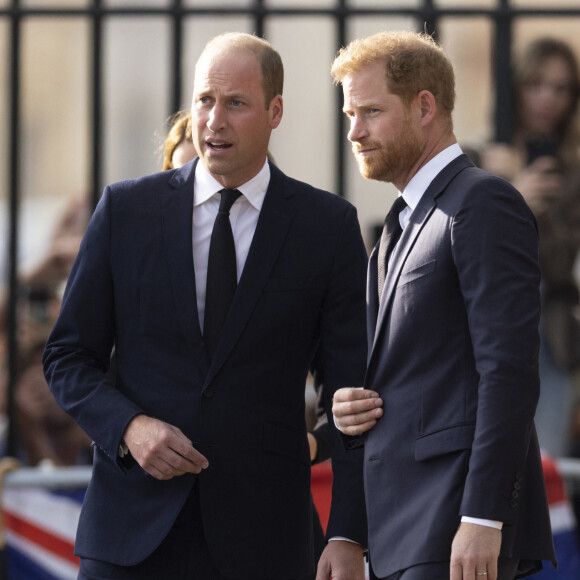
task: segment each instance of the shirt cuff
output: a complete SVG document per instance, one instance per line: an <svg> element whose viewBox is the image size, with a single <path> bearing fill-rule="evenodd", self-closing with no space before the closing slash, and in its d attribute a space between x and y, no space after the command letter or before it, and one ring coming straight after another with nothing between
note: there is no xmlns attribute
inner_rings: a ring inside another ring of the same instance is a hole
<svg viewBox="0 0 580 580"><path fill-rule="evenodd" d="M466 516L462 516L461 521L463 523L470 523L480 525L497 529L501 530L503 526L503 522L494 520L483 519L470 517Z"/></svg>
<svg viewBox="0 0 580 580"><path fill-rule="evenodd" d="M129 450L127 445L126 445L124 441L122 441L118 449L118 454L119 458L123 458L129 454Z"/></svg>
<svg viewBox="0 0 580 580"><path fill-rule="evenodd" d="M353 540L343 537L339 536L335 536L328 539L329 543L331 541L345 541L358 544L358 542L356 542Z"/></svg>

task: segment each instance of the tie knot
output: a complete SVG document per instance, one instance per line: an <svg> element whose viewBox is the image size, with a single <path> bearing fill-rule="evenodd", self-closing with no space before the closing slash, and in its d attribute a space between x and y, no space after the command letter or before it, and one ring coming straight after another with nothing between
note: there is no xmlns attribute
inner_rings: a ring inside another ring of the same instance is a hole
<svg viewBox="0 0 580 580"><path fill-rule="evenodd" d="M236 189L229 189L225 188L220 191L221 195L219 210L220 213L229 213L232 206L235 201L238 197L242 195L240 191Z"/></svg>
<svg viewBox="0 0 580 580"><path fill-rule="evenodd" d="M407 207L407 204L404 199L403 196L398 196L396 200L394 202L392 206L392 211L399 213L406 207Z"/></svg>
<svg viewBox="0 0 580 580"><path fill-rule="evenodd" d="M385 218L385 224L390 229L394 227L400 227L396 224L399 224L399 214L407 205L403 197L399 195L393 203Z"/></svg>

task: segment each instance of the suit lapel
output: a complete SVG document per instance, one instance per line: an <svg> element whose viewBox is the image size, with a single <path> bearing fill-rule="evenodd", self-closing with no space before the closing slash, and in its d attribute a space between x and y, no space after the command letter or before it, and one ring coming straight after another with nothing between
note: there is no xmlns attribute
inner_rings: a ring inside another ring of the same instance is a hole
<svg viewBox="0 0 580 580"><path fill-rule="evenodd" d="M225 361L238 340L252 313L273 268L293 219L296 207L292 202L293 192L290 186L290 180L274 166L270 163L271 175L270 181L244 268L236 293L206 380L207 385Z"/></svg>
<svg viewBox="0 0 580 580"><path fill-rule="evenodd" d="M379 240L370 254L367 272L367 287L366 291L367 305L367 342L369 349L369 354L374 341L376 325L379 307L378 290L378 277L377 272Z"/></svg>
<svg viewBox="0 0 580 580"><path fill-rule="evenodd" d="M178 309L182 332L190 346L197 363L205 374L209 365L207 357L199 347L202 340L202 336L197 309L195 278L192 243L193 181L197 161L193 161L175 172L170 180L166 191L162 193L162 210L163 238L166 255L166 261L172 286L173 296Z"/></svg>
<svg viewBox="0 0 580 580"><path fill-rule="evenodd" d="M403 266L409 253L413 247L419 234L435 209L437 197L442 194L454 177L462 170L473 165L466 155L461 155L446 166L435 178L424 193L412 214L409 222L402 234L398 244L394 250L386 277L383 298L378 309L374 336L369 355L369 366L375 352L377 343L379 339L391 308L395 289Z"/></svg>

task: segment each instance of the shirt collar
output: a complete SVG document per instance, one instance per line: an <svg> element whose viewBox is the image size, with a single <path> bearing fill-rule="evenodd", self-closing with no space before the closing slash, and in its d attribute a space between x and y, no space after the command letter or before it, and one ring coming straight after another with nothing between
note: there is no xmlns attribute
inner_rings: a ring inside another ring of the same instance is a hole
<svg viewBox="0 0 580 580"><path fill-rule="evenodd" d="M463 153L458 143L455 143L439 153L423 166L419 170L412 178L403 192L398 193L404 197L404 199L412 212L418 204L421 198L435 177L452 161Z"/></svg>
<svg viewBox="0 0 580 580"><path fill-rule="evenodd" d="M247 182L237 188L254 208L259 211L261 210L269 183L270 179L270 168L267 160L259 173ZM206 202L222 189L223 187L207 170L200 160L196 166L195 172L194 189L194 207Z"/></svg>

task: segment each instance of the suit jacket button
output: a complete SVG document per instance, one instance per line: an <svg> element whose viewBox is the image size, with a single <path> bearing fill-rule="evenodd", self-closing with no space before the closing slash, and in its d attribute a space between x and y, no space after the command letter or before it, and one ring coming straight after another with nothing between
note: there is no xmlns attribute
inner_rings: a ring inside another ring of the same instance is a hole
<svg viewBox="0 0 580 580"><path fill-rule="evenodd" d="M513 508L517 507L518 503L515 499L511 499L509 503L510 507Z"/></svg>
<svg viewBox="0 0 580 580"><path fill-rule="evenodd" d="M521 489L521 485L518 480L517 482L514 483L514 489L518 490Z"/></svg>
<svg viewBox="0 0 580 580"><path fill-rule="evenodd" d="M512 498L516 499L520 496L519 495L518 491L514 490L512 493Z"/></svg>

